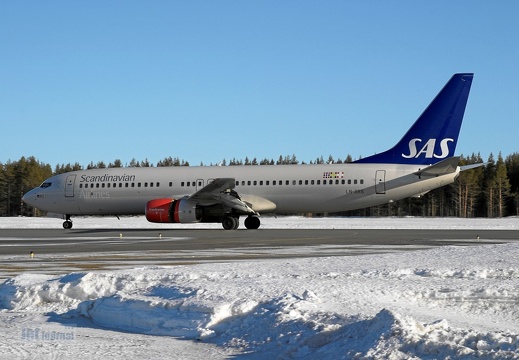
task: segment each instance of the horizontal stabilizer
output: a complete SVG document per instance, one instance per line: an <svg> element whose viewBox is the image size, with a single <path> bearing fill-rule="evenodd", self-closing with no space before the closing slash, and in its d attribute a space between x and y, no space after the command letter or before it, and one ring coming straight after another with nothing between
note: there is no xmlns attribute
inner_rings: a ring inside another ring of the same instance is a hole
<svg viewBox="0 0 519 360"><path fill-rule="evenodd" d="M420 170L414 173L415 175L422 176L436 176L443 175L455 172L458 166L459 161L461 157L450 157L433 165Z"/></svg>
<svg viewBox="0 0 519 360"><path fill-rule="evenodd" d="M481 163L466 165L460 167L461 171L464 171L476 168L483 166L485 166L489 163L487 162L483 163Z"/></svg>

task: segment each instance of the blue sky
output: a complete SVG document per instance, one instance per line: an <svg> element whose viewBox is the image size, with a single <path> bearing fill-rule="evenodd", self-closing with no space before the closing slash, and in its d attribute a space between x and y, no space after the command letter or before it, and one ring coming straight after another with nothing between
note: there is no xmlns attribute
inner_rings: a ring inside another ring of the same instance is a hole
<svg viewBox="0 0 519 360"><path fill-rule="evenodd" d="M48 164L78 163L144 160L154 163L168 156L183 158L193 165L217 163L224 159L269 158L295 154L299 160L308 162L321 156L338 158L366 156L385 150L395 144L455 72L475 72L475 76L456 153L461 154L480 153L486 159L490 153L507 155L519 151L519 30L517 1L412 1L173 1L4 1L0 3L0 116L2 128L0 163L31 155Z"/></svg>

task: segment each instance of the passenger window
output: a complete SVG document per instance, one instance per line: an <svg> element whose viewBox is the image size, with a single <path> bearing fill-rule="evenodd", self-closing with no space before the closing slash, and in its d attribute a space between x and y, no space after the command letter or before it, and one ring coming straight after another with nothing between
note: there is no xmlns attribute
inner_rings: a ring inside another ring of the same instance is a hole
<svg viewBox="0 0 519 360"><path fill-rule="evenodd" d="M276 181L274 179L273 184L274 185L276 185Z"/></svg>
<svg viewBox="0 0 519 360"><path fill-rule="evenodd" d="M154 185L154 183L152 182L150 182L150 187L153 187Z"/></svg>
<svg viewBox="0 0 519 360"><path fill-rule="evenodd" d="M184 187L185 185L185 183L183 182L181 182L181 187Z"/></svg>
<svg viewBox="0 0 519 360"><path fill-rule="evenodd" d="M132 188L135 187L135 183L131 183L131 186Z"/></svg>
<svg viewBox="0 0 519 360"><path fill-rule="evenodd" d="M127 182L126 184L125 182L125 186L127 189L129 184Z"/></svg>
<svg viewBox="0 0 519 360"><path fill-rule="evenodd" d="M99 183L96 183L96 188L99 188Z"/></svg>
<svg viewBox="0 0 519 360"><path fill-rule="evenodd" d="M362 178L360 181L360 184L364 184L364 180Z"/></svg>
<svg viewBox="0 0 519 360"><path fill-rule="evenodd" d="M321 184L321 180L317 180L317 185L320 185Z"/></svg>
<svg viewBox="0 0 519 360"><path fill-rule="evenodd" d="M354 182L354 184L357 184L357 179L355 179Z"/></svg>
<svg viewBox="0 0 519 360"><path fill-rule="evenodd" d="M351 179L348 179L348 184L351 184Z"/></svg>
<svg viewBox="0 0 519 360"><path fill-rule="evenodd" d="M172 187L173 183L171 182L169 182L169 187Z"/></svg>
<svg viewBox="0 0 519 360"><path fill-rule="evenodd" d="M315 184L315 180L311 180L311 185L314 185Z"/></svg>
<svg viewBox="0 0 519 360"><path fill-rule="evenodd" d="M336 180L336 184L338 185L339 184L339 180Z"/></svg>
<svg viewBox="0 0 519 360"><path fill-rule="evenodd" d="M266 183L267 187L269 185L269 181L267 179Z"/></svg>
<svg viewBox="0 0 519 360"><path fill-rule="evenodd" d="M302 185L303 183L303 181L301 180L299 180L299 185Z"/></svg>
<svg viewBox="0 0 519 360"><path fill-rule="evenodd" d="M323 184L326 185L327 184L327 180L323 180Z"/></svg>
<svg viewBox="0 0 519 360"><path fill-rule="evenodd" d="M259 184L261 187L263 185L263 181L260 181Z"/></svg>
<svg viewBox="0 0 519 360"><path fill-rule="evenodd" d="M156 187L160 187L160 182L157 182L156 185Z"/></svg>

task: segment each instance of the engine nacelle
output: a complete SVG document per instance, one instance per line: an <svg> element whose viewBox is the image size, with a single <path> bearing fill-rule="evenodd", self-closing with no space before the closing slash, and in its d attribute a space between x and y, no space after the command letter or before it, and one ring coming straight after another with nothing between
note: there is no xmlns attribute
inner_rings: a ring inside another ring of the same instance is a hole
<svg viewBox="0 0 519 360"><path fill-rule="evenodd" d="M197 204L183 199L178 200L169 198L162 198L160 199L155 199L148 202L146 206L145 213L146 218L149 222L160 223L191 223L200 222L201 218L201 213L197 208Z"/></svg>

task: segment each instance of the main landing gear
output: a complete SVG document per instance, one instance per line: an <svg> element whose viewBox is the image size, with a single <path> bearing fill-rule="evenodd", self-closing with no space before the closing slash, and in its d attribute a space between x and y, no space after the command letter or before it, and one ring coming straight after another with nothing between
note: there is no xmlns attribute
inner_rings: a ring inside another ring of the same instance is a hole
<svg viewBox="0 0 519 360"><path fill-rule="evenodd" d="M227 216L225 216L222 222L222 225L225 230L234 230L238 228L239 224L239 218L229 215Z"/></svg>
<svg viewBox="0 0 519 360"><path fill-rule="evenodd" d="M238 228L239 224L239 218L231 215L226 215L222 221L222 225L225 230L234 230ZM255 216L248 216L245 220L244 224L247 229L258 229L260 225L260 221L259 217Z"/></svg>
<svg viewBox="0 0 519 360"><path fill-rule="evenodd" d="M247 229L258 229L260 225L260 221L259 217L255 216L248 216L245 220L244 224Z"/></svg>
<svg viewBox="0 0 519 360"><path fill-rule="evenodd" d="M70 215L66 215L66 220L67 221L63 222L63 228L68 230L72 228L73 224L70 218Z"/></svg>

